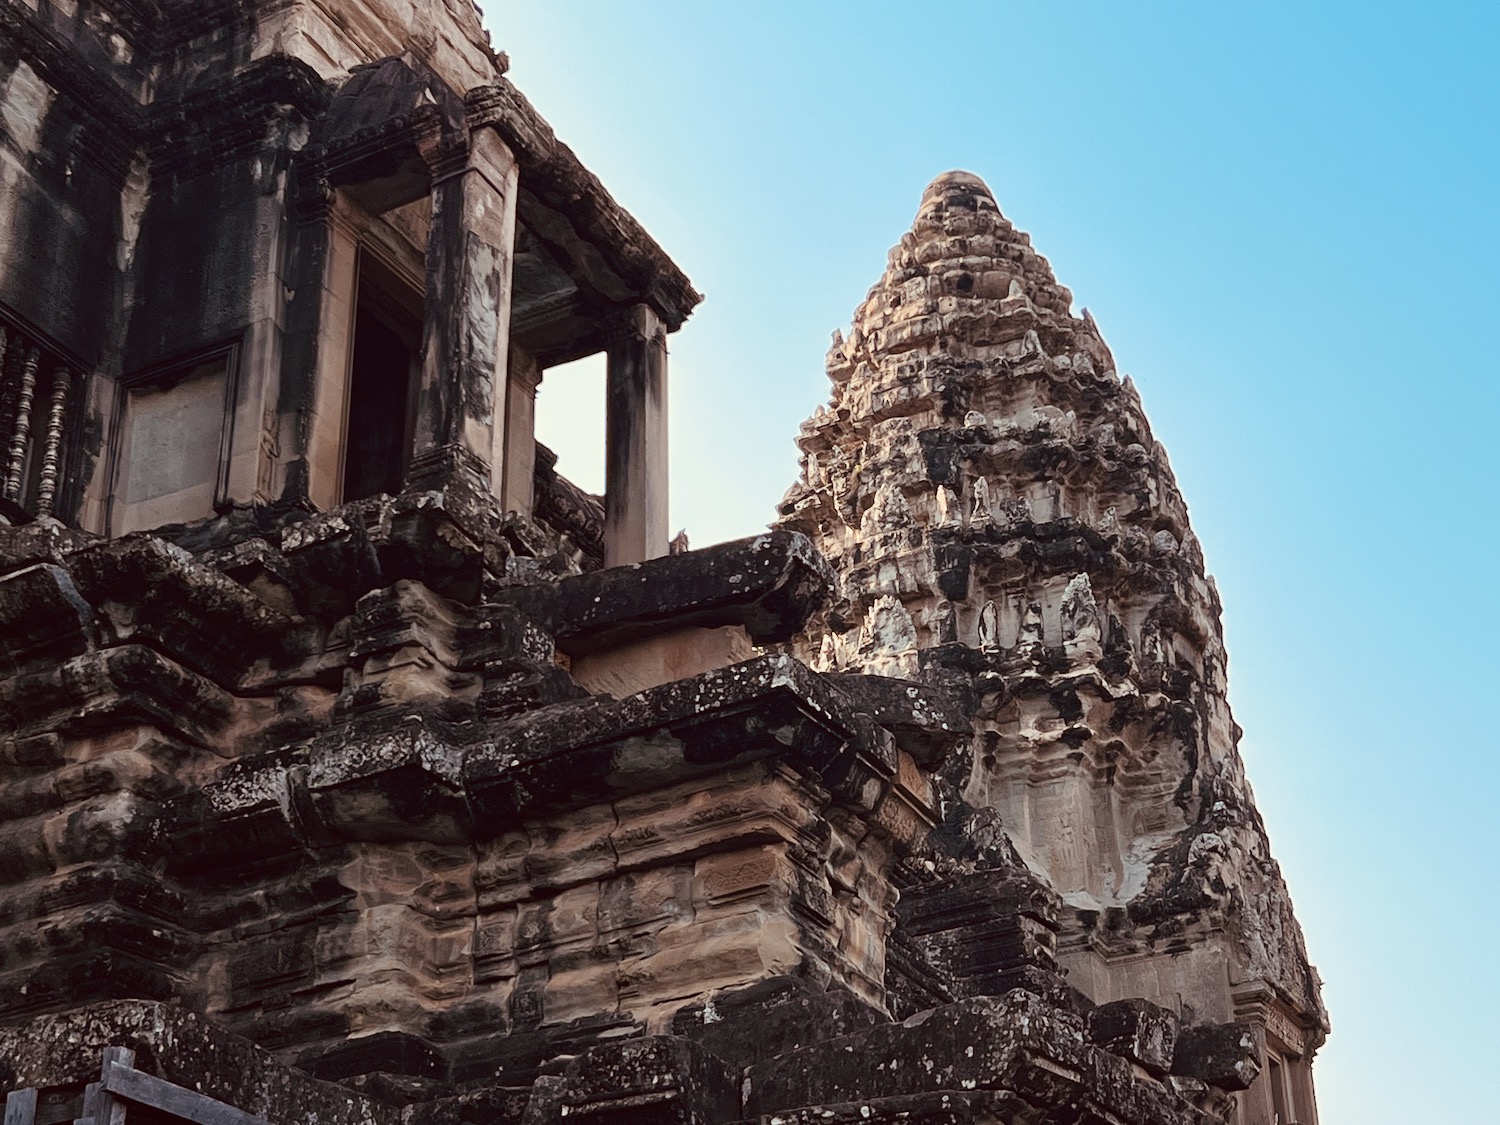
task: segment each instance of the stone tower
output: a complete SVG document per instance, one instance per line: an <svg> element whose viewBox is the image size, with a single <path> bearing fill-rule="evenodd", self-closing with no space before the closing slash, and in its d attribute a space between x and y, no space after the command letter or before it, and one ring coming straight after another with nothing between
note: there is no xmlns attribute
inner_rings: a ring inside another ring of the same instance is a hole
<svg viewBox="0 0 1500 1125"><path fill-rule="evenodd" d="M839 575L837 601L800 636L795 650L821 670L869 672L957 687L975 725L971 747L942 766L947 847L938 835L937 869L971 870L1023 862L1061 896L1056 954L1070 984L1096 1004L1139 996L1176 1011L1185 1023L1240 1020L1263 1035L1262 1074L1239 1099L1242 1122L1315 1121L1310 1061L1328 1031L1318 983L1246 779L1227 698L1220 602L1162 446L1154 440L1132 380L1121 377L1091 315L1072 313L1072 298L977 176L951 171L928 186L912 228L891 251L885 273L856 311L848 339L837 333L826 360L833 396L801 428L802 476L782 500L780 524L810 535Z"/></svg>

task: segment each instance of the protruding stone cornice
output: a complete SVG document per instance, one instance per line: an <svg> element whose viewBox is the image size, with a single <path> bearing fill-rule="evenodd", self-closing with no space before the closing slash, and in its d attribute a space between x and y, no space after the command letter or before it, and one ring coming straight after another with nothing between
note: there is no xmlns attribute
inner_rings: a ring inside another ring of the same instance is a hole
<svg viewBox="0 0 1500 1125"><path fill-rule="evenodd" d="M551 127L511 83L502 78L498 82L469 91L465 98L470 128L496 128L516 155L521 168L523 191L531 194L540 203L566 217L576 234L595 247L607 264L653 306L671 331L676 331L702 299L681 270L637 220L621 207L567 145L558 140ZM544 231L536 231L547 242Z"/></svg>

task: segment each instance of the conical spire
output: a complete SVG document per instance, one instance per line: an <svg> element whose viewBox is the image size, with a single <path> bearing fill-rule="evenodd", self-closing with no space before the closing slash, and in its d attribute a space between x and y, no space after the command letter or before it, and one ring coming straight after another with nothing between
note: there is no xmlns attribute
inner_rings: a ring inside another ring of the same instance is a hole
<svg viewBox="0 0 1500 1125"><path fill-rule="evenodd" d="M839 574L842 600L799 644L799 655L847 670L967 685L976 733L972 754L947 764L940 781L977 822L997 818L1014 850L1070 904L1060 947L1080 986L1098 1002L1140 994L1181 1010L1234 1012L1228 980L1270 982L1310 1056L1324 1033L1318 986L1243 774L1227 700L1220 608L1164 451L1153 438L1133 384L1119 377L1091 316L1073 314L1070 295L978 176L955 170L926 188L912 228L890 252L886 269L828 353L833 401L802 426L804 474L783 499L781 523L811 534ZM893 619L903 621L901 650L868 641ZM1194 956L1226 967L1221 976L1188 973Z"/></svg>
<svg viewBox="0 0 1500 1125"><path fill-rule="evenodd" d="M970 172L950 171L936 178L927 187L910 231L890 250L886 272L854 313L849 340L838 337L828 356L828 373L835 382L845 381L860 363L927 348L957 359L1001 359L1016 352L1031 332L1047 339L1054 349L1082 347L1098 366L1113 366L1090 318L1078 319L1071 312L1072 294L1056 280L1046 259L1034 250L1027 235L1004 217L985 181Z"/></svg>
<svg viewBox="0 0 1500 1125"><path fill-rule="evenodd" d="M911 229L891 251L885 273L853 316L852 351L829 357L829 374L837 380L849 364L857 361L861 349L890 354L947 342L947 351L958 356L983 356L985 350L1004 347L1030 330L1072 330L1086 327L1070 318L1073 295L1057 282L1046 259L1032 249L1031 240L1002 214L988 185L972 172L950 171L928 183Z"/></svg>

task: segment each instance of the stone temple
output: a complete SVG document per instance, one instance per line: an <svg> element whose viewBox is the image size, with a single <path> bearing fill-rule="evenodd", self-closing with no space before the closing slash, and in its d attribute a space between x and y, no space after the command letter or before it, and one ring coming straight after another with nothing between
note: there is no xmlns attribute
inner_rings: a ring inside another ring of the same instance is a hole
<svg viewBox="0 0 1500 1125"><path fill-rule="evenodd" d="M698 550L667 538L667 343L701 300L685 275L512 86L470 0L0 0L0 1084L7 1124L398 1125L989 1123L1012 1125L1315 1125L1311 1061L1329 1030L1315 974L1245 778L1227 698L1219 602L1166 457L1095 326L974 175L940 175L826 363L833 396L797 434L803 465L767 534ZM567 481L533 431L534 400L548 368L602 352L607 360L607 488L597 497Z"/></svg>

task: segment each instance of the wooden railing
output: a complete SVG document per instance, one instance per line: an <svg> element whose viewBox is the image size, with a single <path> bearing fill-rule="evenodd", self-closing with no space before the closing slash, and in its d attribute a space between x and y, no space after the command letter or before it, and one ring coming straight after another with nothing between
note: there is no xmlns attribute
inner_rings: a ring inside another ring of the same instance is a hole
<svg viewBox="0 0 1500 1125"><path fill-rule="evenodd" d="M53 514L58 507L68 465L70 422L69 410L76 402L81 381L78 367L0 310L0 514L12 521Z"/></svg>
<svg viewBox="0 0 1500 1125"><path fill-rule="evenodd" d="M4 1125L40 1125L40 1121L66 1121L76 1125L127 1125L136 1120L187 1125L269 1125L266 1119L136 1069L134 1050L114 1047L105 1049L100 1079L87 1085L79 1099L63 1103L63 1115L59 1116L55 1104L47 1115L39 1113L39 1090L31 1087L9 1092L4 1103Z"/></svg>

